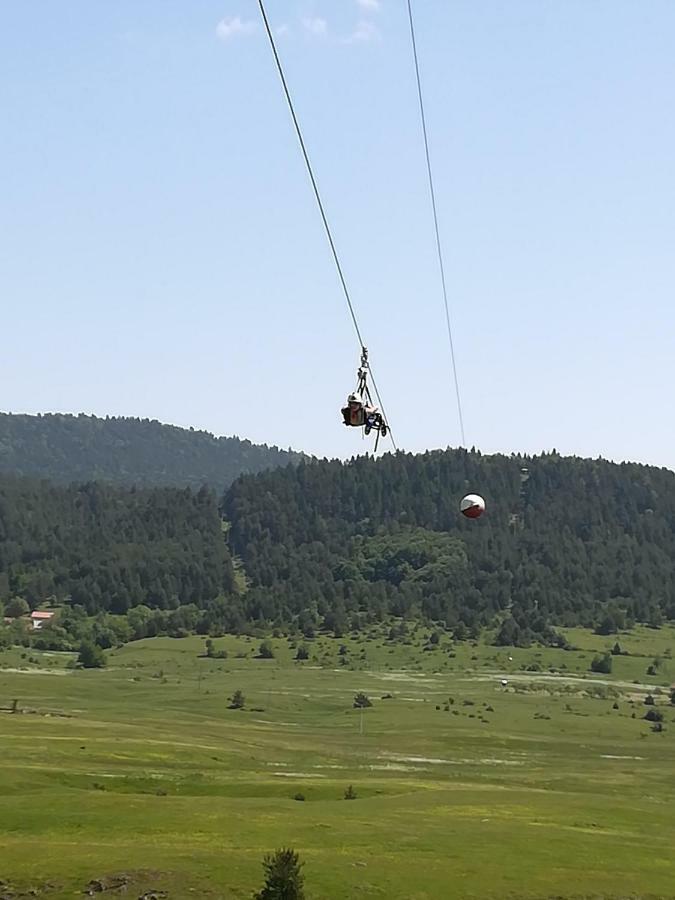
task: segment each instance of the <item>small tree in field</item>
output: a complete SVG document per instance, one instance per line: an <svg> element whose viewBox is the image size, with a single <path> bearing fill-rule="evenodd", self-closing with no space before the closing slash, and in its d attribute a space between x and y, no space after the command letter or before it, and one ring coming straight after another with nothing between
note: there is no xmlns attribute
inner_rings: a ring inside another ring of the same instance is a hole
<svg viewBox="0 0 675 900"><path fill-rule="evenodd" d="M362 692L360 692L355 695L353 703L353 708L364 708L371 707L372 703L368 697Z"/></svg>
<svg viewBox="0 0 675 900"><path fill-rule="evenodd" d="M230 709L243 709L245 705L245 698L242 691L238 689L234 693L230 700Z"/></svg>
<svg viewBox="0 0 675 900"><path fill-rule="evenodd" d="M205 645L206 657L212 659L227 659L227 653L225 649L216 649L214 642L212 638L207 638Z"/></svg>
<svg viewBox="0 0 675 900"><path fill-rule="evenodd" d="M302 644L299 645L297 650L295 659L299 661L309 660L309 651L306 645Z"/></svg>
<svg viewBox="0 0 675 900"><path fill-rule="evenodd" d="M264 641L260 644L259 651L259 658L264 659L274 659L274 651L272 646L269 641Z"/></svg>
<svg viewBox="0 0 675 900"><path fill-rule="evenodd" d="M304 876L301 870L303 865L294 849L279 849L272 854L266 855L263 861L263 866L265 877L265 883L261 891L255 893L254 900L304 900Z"/></svg>
<svg viewBox="0 0 675 900"><path fill-rule="evenodd" d="M25 599L18 597L14 597L7 601L5 605L5 615L9 618L17 618L28 614L30 608Z"/></svg>
<svg viewBox="0 0 675 900"><path fill-rule="evenodd" d="M102 649L91 641L86 640L81 643L79 650L78 662L84 668L101 668L105 666L105 658Z"/></svg>
<svg viewBox="0 0 675 900"><path fill-rule="evenodd" d="M357 795L355 789L354 791L353 785L350 784L347 788L344 793L344 800L353 800L357 799Z"/></svg>
<svg viewBox="0 0 675 900"><path fill-rule="evenodd" d="M594 673L609 674L612 672L612 658L609 654L605 654L602 656L596 656L591 662L590 668Z"/></svg>

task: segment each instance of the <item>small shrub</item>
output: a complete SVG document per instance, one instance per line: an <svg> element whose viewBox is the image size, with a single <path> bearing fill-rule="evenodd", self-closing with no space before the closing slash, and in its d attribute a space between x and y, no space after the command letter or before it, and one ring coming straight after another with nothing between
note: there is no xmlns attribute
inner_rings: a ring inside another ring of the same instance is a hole
<svg viewBox="0 0 675 900"><path fill-rule="evenodd" d="M306 799L304 794L299 792L294 795L293 799L296 801L304 802Z"/></svg>
<svg viewBox="0 0 675 900"><path fill-rule="evenodd" d="M344 800L353 800L357 799L357 795L351 783L347 788L344 793Z"/></svg>
<svg viewBox="0 0 675 900"><path fill-rule="evenodd" d="M602 656L597 656L592 659L590 666L590 670L595 673L604 674L610 674L612 671L612 659L611 655L606 653Z"/></svg>
<svg viewBox="0 0 675 900"><path fill-rule="evenodd" d="M86 668L100 668L105 666L105 658L102 649L96 644L86 640L81 643L79 650L78 662L81 667Z"/></svg>
<svg viewBox="0 0 675 900"><path fill-rule="evenodd" d="M655 705L655 701L654 697L650 694L648 694L645 698L644 703L645 705L649 705L651 706Z"/></svg>
<svg viewBox="0 0 675 900"><path fill-rule="evenodd" d="M206 650L205 654L207 658L214 659L227 659L227 651L224 649L216 649L213 641L211 638L207 638L205 646Z"/></svg>
<svg viewBox="0 0 675 900"><path fill-rule="evenodd" d="M651 722L662 722L664 717L662 712L659 710L654 708L650 708L644 716L644 719Z"/></svg>
<svg viewBox="0 0 675 900"><path fill-rule="evenodd" d="M358 692L354 697L353 704L353 708L364 708L371 707L372 703L366 694L362 692Z"/></svg>
<svg viewBox="0 0 675 900"><path fill-rule="evenodd" d="M243 709L245 706L245 698L242 691L238 689L234 693L230 699L230 709Z"/></svg>
<svg viewBox="0 0 675 900"><path fill-rule="evenodd" d="M269 641L263 641L259 647L259 651L258 656L262 659L274 659L274 651L272 646Z"/></svg>

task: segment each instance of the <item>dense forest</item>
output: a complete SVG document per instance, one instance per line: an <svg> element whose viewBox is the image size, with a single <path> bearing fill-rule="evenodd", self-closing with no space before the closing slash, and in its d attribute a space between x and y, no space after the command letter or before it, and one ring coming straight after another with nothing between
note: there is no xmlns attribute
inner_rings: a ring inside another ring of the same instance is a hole
<svg viewBox="0 0 675 900"><path fill-rule="evenodd" d="M525 644L533 640L565 644L555 626L583 624L611 633L632 620L658 626L664 618L675 619L675 473L663 468L561 457L555 452L532 458L452 450L415 455L401 453L377 459L359 457L347 463L310 461L237 479L224 494L219 510L216 497L208 488L126 488L98 483L65 485L0 475L0 600L11 603L18 596L34 606L53 598L82 615L126 614L137 623L132 635L191 629L214 633L254 626L299 629L308 636L321 627L339 634L394 617L422 618L445 626L459 639L476 635L486 626L494 627L498 644ZM489 510L481 520L465 520L458 512L458 501L468 490L484 494ZM155 624L146 625L152 610Z"/></svg>
<svg viewBox="0 0 675 900"><path fill-rule="evenodd" d="M154 486L191 486L197 488L205 484L221 491L240 475L300 461L301 454L253 444L235 437L216 437L204 431L189 430L141 419L48 414L36 416L0 413L0 472L49 479L60 483L99 481L125 485Z"/></svg>
<svg viewBox="0 0 675 900"><path fill-rule="evenodd" d="M338 632L366 620L390 615L419 616L444 623L459 636L476 633L484 626L501 623L496 640L510 645L536 638L551 643L560 641L550 625L597 624L611 632L628 618L658 625L664 617L675 618L675 472L646 466L560 457L555 451L536 458L493 456L460 450L356 459L346 464L335 462L312 463L237 480L226 494L222 509L231 526L231 548L244 562L251 586L245 601L249 618L284 621L296 617L308 630L324 623ZM484 494L489 510L482 520L464 520L458 513L458 499L469 490Z"/></svg>
<svg viewBox="0 0 675 900"><path fill-rule="evenodd" d="M33 607L51 598L78 606L91 615L104 611L121 614L138 605L168 610L186 604L204 606L220 595L235 592L234 569L224 538L215 495L205 487L196 492L188 488L124 488L94 483L66 486L0 475L0 601L20 597Z"/></svg>

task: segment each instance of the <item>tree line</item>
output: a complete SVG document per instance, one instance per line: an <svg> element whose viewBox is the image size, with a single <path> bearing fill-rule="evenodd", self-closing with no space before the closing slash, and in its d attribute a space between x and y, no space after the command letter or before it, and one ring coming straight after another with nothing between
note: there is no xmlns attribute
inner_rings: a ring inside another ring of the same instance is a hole
<svg viewBox="0 0 675 900"><path fill-rule="evenodd" d="M0 474L0 602L23 597L32 608L51 598L66 607L59 620L70 641L93 638L100 647L143 636L197 632L213 635L252 627L293 629L310 637L321 628L339 635L391 617L421 618L449 629L457 639L476 636L485 626L497 626L496 643L514 645L537 641L565 645L555 626L590 625L609 635L635 620L656 626L675 615L675 472L653 467L560 457L555 451L532 458L447 449L419 455L400 453L377 459L359 457L347 462L305 460L294 466L239 477L219 501L210 488L145 488L93 483L63 485ZM489 510L481 520L467 521L457 512L460 497L471 490L485 495Z"/></svg>

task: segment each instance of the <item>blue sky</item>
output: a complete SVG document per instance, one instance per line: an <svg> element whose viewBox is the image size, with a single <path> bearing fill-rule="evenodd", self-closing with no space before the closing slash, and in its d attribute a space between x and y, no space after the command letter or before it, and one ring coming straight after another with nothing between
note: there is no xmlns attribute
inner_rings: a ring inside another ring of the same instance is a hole
<svg viewBox="0 0 675 900"><path fill-rule="evenodd" d="M339 407L353 383L358 349L253 0L117 0L113 3L31 1L3 4L0 33L1 197L0 208L1 408L17 412L66 411L149 417L333 456L361 452L368 444L340 424ZM669 0L415 0L417 27L468 443L488 452L549 450L675 466L675 255L675 5ZM269 0L267 4L374 368L399 446L413 451L459 443L404 0Z"/></svg>

